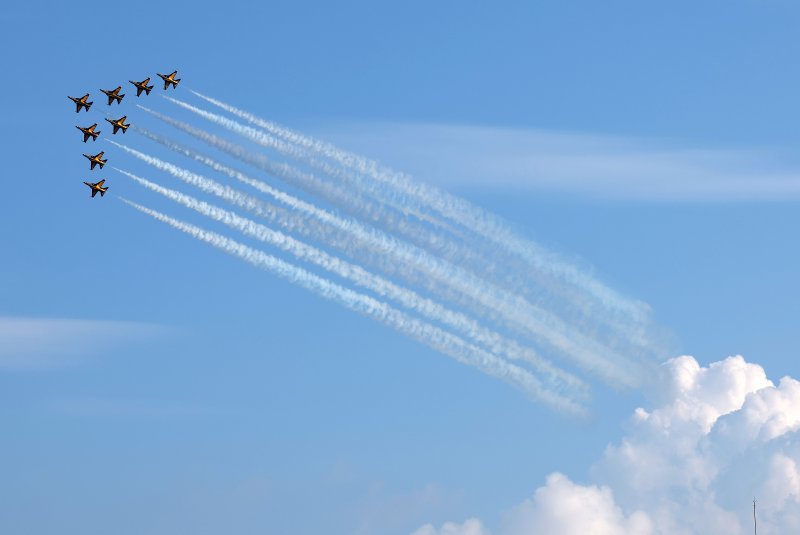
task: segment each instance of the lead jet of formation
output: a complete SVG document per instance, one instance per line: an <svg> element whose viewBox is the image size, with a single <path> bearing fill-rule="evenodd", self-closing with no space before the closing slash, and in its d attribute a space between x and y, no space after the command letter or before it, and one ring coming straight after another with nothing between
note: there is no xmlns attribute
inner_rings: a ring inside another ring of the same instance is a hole
<svg viewBox="0 0 800 535"><path fill-rule="evenodd" d="M89 92L82 97L78 98L76 97L68 96L69 99L73 101L76 105L76 113L80 113L81 107L84 107L87 113L93 102L87 102L89 96Z"/></svg>
<svg viewBox="0 0 800 535"><path fill-rule="evenodd" d="M129 80L130 83L134 85L137 89L137 98L141 93L143 90L148 96L153 87L152 85L149 86L147 85L150 80L149 77L141 82L136 82L132 80Z"/></svg>
<svg viewBox="0 0 800 535"><path fill-rule="evenodd" d="M113 130L112 134L116 134L120 128L124 134L130 125L131 124L123 124L127 117L128 116L124 116L116 120L113 120L106 118L106 121L113 125Z"/></svg>
<svg viewBox="0 0 800 535"><path fill-rule="evenodd" d="M173 88L176 88L181 79L175 79L175 75L177 74L177 71L173 71L170 75L166 75L158 73L157 74L164 82L164 90L167 90L170 84L172 84Z"/></svg>
<svg viewBox="0 0 800 535"><path fill-rule="evenodd" d="M105 193L109 187L103 187L105 180L104 179L96 183L86 182L83 183L91 188L91 196L93 199L98 192L101 194L101 198Z"/></svg>
<svg viewBox="0 0 800 535"><path fill-rule="evenodd" d="M83 132L83 142L85 143L90 136L95 142L101 131L95 131L97 124L96 123L88 127L83 127L77 126L75 127Z"/></svg>
<svg viewBox="0 0 800 535"><path fill-rule="evenodd" d="M102 169L107 161L107 159L102 159L104 152L102 151L97 154L93 156L87 154L83 154L90 162L90 170L94 169L96 165L99 165L101 169Z"/></svg>
<svg viewBox="0 0 800 535"><path fill-rule="evenodd" d="M111 90L107 90L101 89L101 90L108 98L108 103L109 107L115 100L119 104L122 100L125 94L119 94L120 89L121 91L121 86L119 86L115 89Z"/></svg>

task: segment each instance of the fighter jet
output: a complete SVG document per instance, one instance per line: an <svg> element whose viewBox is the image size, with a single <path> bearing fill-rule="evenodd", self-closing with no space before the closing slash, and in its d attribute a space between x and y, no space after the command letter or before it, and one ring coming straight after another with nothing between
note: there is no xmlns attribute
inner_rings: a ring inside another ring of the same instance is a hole
<svg viewBox="0 0 800 535"><path fill-rule="evenodd" d="M125 133L130 124L123 124L127 117L128 116L124 116L119 119L113 120L106 118L106 121L113 125L113 130L112 134L116 134L119 129L122 129L123 133Z"/></svg>
<svg viewBox="0 0 800 535"><path fill-rule="evenodd" d="M106 179L104 179L96 183L86 182L83 183L91 188L91 196L93 199L98 192L101 194L101 197L105 195L103 194L107 191L108 187L102 187Z"/></svg>
<svg viewBox="0 0 800 535"><path fill-rule="evenodd" d="M94 131L98 123L94 123L94 124L88 127L84 128L84 127L77 126L75 127L82 131L84 136L83 140L84 144L91 136L95 142L100 132L101 131Z"/></svg>
<svg viewBox="0 0 800 535"><path fill-rule="evenodd" d="M101 159L105 152L102 151L97 154L93 156L87 154L83 154L90 162L90 169L93 170L95 166L99 164L101 170L107 161L107 159Z"/></svg>
<svg viewBox="0 0 800 535"><path fill-rule="evenodd" d="M87 113L93 102L86 102L89 96L89 92L82 97L78 98L70 96L67 97L76 104L76 113L80 113L79 112L82 107L86 108Z"/></svg>
<svg viewBox="0 0 800 535"><path fill-rule="evenodd" d="M108 90L100 89L108 98L108 105L110 106L115 99L117 103L121 103L122 100L125 95L119 93L121 86L119 86L113 90Z"/></svg>
<svg viewBox="0 0 800 535"><path fill-rule="evenodd" d="M157 74L164 82L164 90L168 89L169 84L172 84L173 87L176 88L181 79L176 79L174 78L178 71L173 71L170 75L165 75L158 73Z"/></svg>
<svg viewBox="0 0 800 535"><path fill-rule="evenodd" d="M128 81L133 84L137 89L137 98L141 93L143 90L148 96L153 87L152 85L148 86L147 84L150 80L149 77L141 82L136 82L132 80Z"/></svg>

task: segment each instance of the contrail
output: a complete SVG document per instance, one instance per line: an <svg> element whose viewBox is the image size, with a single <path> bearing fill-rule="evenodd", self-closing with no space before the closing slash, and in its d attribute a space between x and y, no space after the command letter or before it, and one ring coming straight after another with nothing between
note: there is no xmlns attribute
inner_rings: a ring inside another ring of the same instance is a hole
<svg viewBox="0 0 800 535"><path fill-rule="evenodd" d="M546 278L536 287L559 296L559 306L563 307L567 303L586 319L592 318L592 323L601 323L614 330L623 332L620 341L642 347L632 353L650 352L647 326L649 321L647 305L622 298L610 301L610 296L616 293L571 265L564 263L553 253L546 251L534 243L524 240L535 254L524 260L535 269L518 269L499 279L513 286L508 290L520 296L530 296L530 281L521 281L514 273L521 271L534 278L540 273ZM391 217L391 212L375 208L371 202L355 196L352 189L346 193L316 180L315 190L329 200L350 209L374 222L382 222L400 233L415 244L444 255L450 261L458 260L459 264L469 268L474 263L478 263L471 270L476 273L489 273L497 269L497 250L489 250L479 255L473 243L466 247L422 226L416 225L404 218ZM344 174L331 166L309 156L307 151L263 132L165 95L167 100L195 114L268 148L275 149L283 154L306 163L337 179L345 180L404 213L403 207L417 206L420 196L410 197L401 191L402 198L387 197L387 183L395 194L399 191L395 186L400 183L427 188L422 184L411 181L403 175L381 175L392 179L382 186L375 180L364 181L351 174ZM431 195L441 194L432 201L448 200L463 203L462 209L474 209L468 219L472 224L477 217L503 225L504 231L513 233L507 225L495 216L458 198L429 187ZM268 123L231 106L223 107L258 123ZM643 315L632 315L623 311L626 306L630 312L640 305ZM576 277L586 283L575 287ZM596 294L599 290L602 294L599 302ZM499 266L514 260L503 260ZM483 241L488 237L477 234Z"/></svg>
<svg viewBox="0 0 800 535"><path fill-rule="evenodd" d="M566 325L560 319L516 296L507 294L464 271L429 255L424 251L409 246L384 235L379 245L381 256L392 253L402 267L409 267L423 270L426 276L423 281L427 288L439 294L444 284L451 287L468 300L459 300L480 314L501 321L514 330L523 332L550 347L587 370L597 374L614 384L636 387L642 379L643 370L578 332ZM169 172L178 178L247 209L261 209L260 205L247 195L196 174L112 141L115 145L162 170ZM402 269L401 274L408 274Z"/></svg>
<svg viewBox="0 0 800 535"><path fill-rule="evenodd" d="M408 175L382 166L377 162L338 148L333 145L299 133L192 90L195 95L216 106L259 127L289 143L322 155L344 166L385 184L414 203L434 210L442 216L463 226L475 233L501 245L508 251L520 256L537 268L557 274L595 296L606 308L627 314L635 321L646 322L649 318L649 307L645 304L622 296L551 252L515 233L504 220L464 200L433 186L417 181ZM295 147L290 154L302 155ZM282 145L275 145L276 150L282 150Z"/></svg>
<svg viewBox="0 0 800 535"><path fill-rule="evenodd" d="M376 299L341 286L273 256L252 248L219 234L206 230L121 198L128 205L195 238L262 269L273 273L320 296L338 303L352 310L374 319L464 364L474 366L489 375L505 380L529 393L533 397L561 411L581 416L586 415L586 410L572 400L543 388L540 382L529 372L468 343L459 337L428 323L416 319Z"/></svg>
<svg viewBox="0 0 800 535"><path fill-rule="evenodd" d="M521 346L484 327L461 313L452 311L431 300L369 272L358 266L342 260L314 247L253 221L180 192L159 185L127 171L112 166L112 168L147 188L189 208L239 231L288 252L301 260L309 262L350 281L385 298L392 299L432 320L441 322L455 329L495 353L502 353L508 358L526 361L535 365L537 370L547 375L550 386L560 391L564 389L574 390L574 394L586 395L589 386L578 378L555 367L530 349Z"/></svg>
<svg viewBox="0 0 800 535"><path fill-rule="evenodd" d="M134 126L134 131L178 153L188 157L272 197L276 200L320 221L324 222L346 232L358 231L362 234L376 232L370 227L365 227L354 220L344 219L314 205L279 190L260 180L254 179L207 156L139 126ZM304 180L301 172L252 155L239 146L182 122L163 115L141 105L136 105L141 109L161 120L260 169L294 183L295 179ZM644 331L627 324L619 325L604 315L605 319L600 322L605 323L611 328L621 332L622 344L631 344L647 349L651 343ZM518 284L509 287L507 283L492 265L496 255L491 252L483 255L488 259L473 272L491 276L507 289L524 295L530 293L523 291L530 286L530 281L522 281ZM548 291L553 297L548 304L551 309L557 309L561 305L559 293L569 301L575 302L581 299L569 294L578 291L576 288L552 287L557 282L552 279L548 281L538 281L544 291ZM456 259L462 266L467 259L463 246L445 257L449 260ZM572 320L577 327L587 332L593 327L588 317L580 321ZM504 265L506 271L517 271L526 272L529 277L535 274L525 270L525 265ZM642 349L619 349L628 353L637 354ZM472 253L472 259L477 256L473 246L467 250ZM359 256L358 251L353 252L351 247L347 254ZM609 340L610 334L606 333L605 338Z"/></svg>
<svg viewBox="0 0 800 535"><path fill-rule="evenodd" d="M271 222L277 222L288 230L305 234L312 233L324 240L335 240L328 225L321 224L317 221L304 221L295 216L292 212L246 194L228 186L216 182L140 152L125 145L110 139L105 140L149 164L167 172L189 184L247 210Z"/></svg>
<svg viewBox="0 0 800 535"><path fill-rule="evenodd" d="M300 171L286 164L273 162L262 155L252 155L243 148L227 142L220 143L216 136L205 136L203 140L230 153L252 165L259 167L276 177L289 181L311 194L316 195L372 223L381 223L403 234L406 239L430 249L445 252L451 245L444 237L407 218L408 213L423 217L408 206L396 203L390 205L390 210L385 204L379 205L360 194L352 188L346 189L334 183L327 182L312 174ZM182 101L164 95L164 98L206 119L221 125L262 145L299 157L300 153L292 150L292 146L274 139L265 137L261 132L221 116L202 110ZM460 250L460 259L470 258L474 261L480 261L480 257L469 250ZM159 118L181 129L173 120L139 106ZM319 163L328 174L335 172L332 167ZM455 229L451 229L455 233L459 232Z"/></svg>
<svg viewBox="0 0 800 535"><path fill-rule="evenodd" d="M347 241L331 242L352 257L357 257L363 260L362 247L366 247L380 254L392 245L386 240L394 240L381 231L350 218L340 216L275 188L263 181L251 177L237 170L220 163L209 157L141 127L134 127L134 131L178 153L188 157L270 196L309 217L329 225L348 235ZM176 120L178 128L188 128L191 133L202 137L204 133ZM228 143L208 133L211 139L203 138L213 145L220 143L224 148ZM173 120L139 105L142 109L171 124ZM161 169L172 173L179 178L184 179L184 174L174 174L174 168ZM209 192L203 185L189 182ZM376 260L366 260L375 266ZM139 156L138 150L131 154ZM153 165L153 160L144 160ZM127 150L124 146L118 145ZM355 238L355 243L351 242Z"/></svg>
<svg viewBox="0 0 800 535"><path fill-rule="evenodd" d="M461 233L451 225L439 219L431 217L422 209L407 202L402 202L390 197L383 195L381 191L372 187L375 183L371 180L366 180L361 176L314 158L307 150L298 147L292 143L288 143L269 135L265 135L257 130L246 132L238 132L267 148L273 149L296 160L303 161L329 176L358 186L361 190L366 191L373 196L381 199L383 203L406 215L411 215L421 220L448 230L453 234L460 235ZM178 99L162 95L167 100L200 116L229 128L231 124L225 123L226 119L214 114L207 112Z"/></svg>
<svg viewBox="0 0 800 535"><path fill-rule="evenodd" d="M329 212L299 198L277 189L262 181L252 178L241 172L218 162L211 158L198 152L174 142L167 138L152 132L140 126L133 125L132 130L176 152L192 159L245 184L261 192L290 207L329 224L342 227L346 226L346 222L336 223L340 219ZM138 106L151 114L158 115L157 113L142 106Z"/></svg>
<svg viewBox="0 0 800 535"><path fill-rule="evenodd" d="M209 157L141 127L134 127L135 131L170 149L205 165L216 171L245 184L300 212L306 220L312 219L330 226L347 235L349 240L356 238L358 247L368 246L373 251L377 245L377 254L391 246L387 240L394 240L384 233L357 220L340 216L278 189L261 180L253 178L237 170L220 163ZM209 193L216 194L222 186L214 186L203 177L203 180L196 180L200 175L195 175L159 160L146 157L140 152L120 144L116 145L146 162L170 173L177 177ZM226 194L219 196L227 201L249 209L240 202L240 198L231 199L229 194L234 190L227 190ZM172 120L142 106L138 107L168 122ZM224 144L227 142L209 134L217 142ZM347 249L349 254L353 253L353 246ZM341 247L345 247L344 242L337 242ZM263 217L263 213L254 212ZM294 228L300 225L293 223ZM302 233L305 229L297 229ZM329 235L326 239L334 239ZM181 123L182 126L190 127Z"/></svg>
<svg viewBox="0 0 800 535"><path fill-rule="evenodd" d="M317 208L289 196L282 197L293 207L305 215L316 219L310 219L286 211L276 212L274 206L203 176L148 155L109 139L108 141L145 162L203 191L217 196L225 201L245 209L271 222L275 222L287 229L335 246L350 256L362 258L369 262L378 264L390 272L397 273L401 264L397 262L393 263L386 260L387 253L397 258L393 251L400 247L395 238L355 220L345 219L325 210ZM245 178L247 183L275 190L264 183L237 173L236 178ZM413 262L408 267L418 270L413 264L414 256L413 251L401 259ZM428 276L422 273L420 279L428 280ZM329 227L333 227L340 234L332 233ZM371 253L365 256L365 252Z"/></svg>

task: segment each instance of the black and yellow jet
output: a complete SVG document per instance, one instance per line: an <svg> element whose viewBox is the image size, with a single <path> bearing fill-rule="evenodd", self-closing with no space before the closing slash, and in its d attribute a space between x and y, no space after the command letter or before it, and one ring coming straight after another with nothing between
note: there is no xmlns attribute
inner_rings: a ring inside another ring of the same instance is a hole
<svg viewBox="0 0 800 535"><path fill-rule="evenodd" d="M136 82L132 80L129 80L130 83L134 85L137 89L137 98L141 93L143 90L148 96L153 87L152 85L149 86L147 85L150 80L149 77L141 82Z"/></svg>
<svg viewBox="0 0 800 535"><path fill-rule="evenodd" d="M105 193L109 187L102 187L106 179L104 179L96 183L86 182L83 183L91 188L91 196L93 199L98 192L101 194L101 198Z"/></svg>
<svg viewBox="0 0 800 535"><path fill-rule="evenodd" d="M93 156L87 154L83 154L90 162L90 170L94 169L96 165L100 165L101 170L107 161L107 159L101 159L105 152L102 151L97 154Z"/></svg>
<svg viewBox="0 0 800 535"><path fill-rule="evenodd" d="M83 142L85 143L90 136L95 142L101 131L94 131L98 123L94 123L94 124L88 127L83 127L77 126L75 127L83 132Z"/></svg>
<svg viewBox="0 0 800 535"><path fill-rule="evenodd" d="M176 79L174 78L178 71L173 71L170 75L165 75L158 73L157 74L164 82L164 90L168 89L168 88L171 83L173 87L176 88L181 79Z"/></svg>
<svg viewBox="0 0 800 535"><path fill-rule="evenodd" d="M116 134L120 128L124 134L130 125L131 124L123 124L127 117L128 116L124 116L116 120L113 120L106 118L106 121L113 125L113 130L112 134Z"/></svg>
<svg viewBox="0 0 800 535"><path fill-rule="evenodd" d="M110 106L114 100L115 101L120 104L125 94L119 94L120 89L121 91L121 86L119 86L113 90L108 90L100 89L108 98L108 105Z"/></svg>
<svg viewBox="0 0 800 535"><path fill-rule="evenodd" d="M89 96L89 92L82 97L78 98L70 96L67 97L76 104L76 113L79 113L82 107L86 108L87 113L93 102L86 102Z"/></svg>

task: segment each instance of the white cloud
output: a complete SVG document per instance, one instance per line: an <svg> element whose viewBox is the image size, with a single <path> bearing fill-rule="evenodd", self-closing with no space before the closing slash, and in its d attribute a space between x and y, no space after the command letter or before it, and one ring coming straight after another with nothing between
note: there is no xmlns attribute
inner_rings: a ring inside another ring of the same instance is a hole
<svg viewBox="0 0 800 535"><path fill-rule="evenodd" d="M584 197L631 200L681 201L739 201L800 199L800 164L792 160L791 153L737 147L721 149L690 149L670 143L618 137L541 130L434 124L377 124L338 125L333 129L318 129L319 134L350 150L378 155L384 163L408 170L420 179L450 187L476 187L508 190L564 193Z"/></svg>
<svg viewBox="0 0 800 535"><path fill-rule="evenodd" d="M608 447L591 471L592 484L576 484L560 473L552 474L533 496L507 512L497 535L521 535L525 533L668 535L743 535L752 531L752 496L759 498L759 534L797 532L800 524L800 382L787 376L776 385L768 379L763 369L737 355L702 368L693 357L683 356L665 363L654 393L654 408L635 410L623 439Z"/></svg>
<svg viewBox="0 0 800 535"><path fill-rule="evenodd" d="M423 526L414 532L412 535L490 535L479 520L475 519L468 519L462 524L450 522L445 523L438 531L430 524Z"/></svg>
<svg viewBox="0 0 800 535"><path fill-rule="evenodd" d="M142 323L115 321L46 318L0 317L0 370L50 370L75 364L87 357L108 350L121 344L153 335L160 331L160 327Z"/></svg>
<svg viewBox="0 0 800 535"><path fill-rule="evenodd" d="M229 416L233 413L229 410L165 400L138 400L86 397L61 399L48 403L48 408L58 413L75 417L101 418L108 417L117 419L122 418L151 419L181 419Z"/></svg>
<svg viewBox="0 0 800 535"><path fill-rule="evenodd" d="M577 485L560 473L550 474L545 486L537 489L533 496L507 513L503 533L507 535L525 535L533 532L540 533L557 533L561 535L649 535L653 532L652 522L646 514L636 511L627 517L615 503L612 491L607 487L587 486Z"/></svg>

